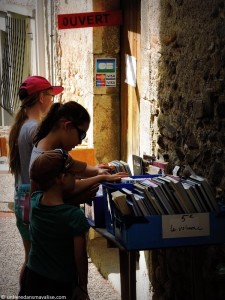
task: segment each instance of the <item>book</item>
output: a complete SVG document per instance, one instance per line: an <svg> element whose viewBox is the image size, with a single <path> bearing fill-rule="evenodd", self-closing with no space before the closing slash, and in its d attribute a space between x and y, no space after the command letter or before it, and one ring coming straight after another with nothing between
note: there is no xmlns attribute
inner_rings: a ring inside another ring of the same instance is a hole
<svg viewBox="0 0 225 300"><path fill-rule="evenodd" d="M127 172L123 164L121 163L117 160L114 160L108 163L110 167L111 166L114 166L114 173L123 172Z"/></svg>
<svg viewBox="0 0 225 300"><path fill-rule="evenodd" d="M219 207L217 201L216 202L216 197L211 188L206 178L204 178L200 176L193 174L191 176L190 174L190 179L195 181L199 183L203 188L205 192L207 200L208 200L207 202L212 212L213 211L219 211Z"/></svg>
<svg viewBox="0 0 225 300"><path fill-rule="evenodd" d="M159 215L157 214L162 215L167 214L167 212L161 202L162 201L158 201L156 196L155 196L154 192L152 188L147 188L146 191L146 197L152 205L154 207L155 213L153 214Z"/></svg>
<svg viewBox="0 0 225 300"><path fill-rule="evenodd" d="M117 160L114 160L108 163L109 166L113 166L114 168L114 173L123 172L129 173L128 174L128 176L132 176L132 173L128 163L124 161L120 160L121 161Z"/></svg>
<svg viewBox="0 0 225 300"><path fill-rule="evenodd" d="M186 184L190 185L192 188L193 193L196 197L196 199L200 207L201 207L201 211L203 212L207 212L208 210L207 206L206 205L204 199L203 201L203 196L201 191L200 189L200 185L197 183L189 179L186 179L184 180Z"/></svg>
<svg viewBox="0 0 225 300"><path fill-rule="evenodd" d="M174 176L170 175L166 175L165 178L169 180L170 180L171 187L173 188L176 195L182 208L184 213L194 213L195 211L195 209L186 192L183 186L179 177Z"/></svg>
<svg viewBox="0 0 225 300"><path fill-rule="evenodd" d="M139 182L143 181L143 178L136 178L128 177L124 177L122 178L121 179L121 183L132 183Z"/></svg>
<svg viewBox="0 0 225 300"><path fill-rule="evenodd" d="M133 167L133 174L136 175L141 175L145 174L144 168L143 165L143 160L140 156L134 155L132 155Z"/></svg>
<svg viewBox="0 0 225 300"><path fill-rule="evenodd" d="M135 216L143 216L143 214L138 205L135 198L133 192L125 188L122 188L121 191L125 193L127 197L127 202L130 206L132 209Z"/></svg>
<svg viewBox="0 0 225 300"><path fill-rule="evenodd" d="M158 167L151 165L149 165L147 170L146 173L147 174L151 175L154 174L160 174L161 173L161 169Z"/></svg>
<svg viewBox="0 0 225 300"><path fill-rule="evenodd" d="M174 211L174 213L178 214L183 212L183 210L177 197L175 193L174 192L173 188L171 187L170 182L168 179L164 178L164 176L160 176L160 177L153 179L156 181L160 183L161 183L162 188L163 188L166 195L168 199L168 200Z"/></svg>
<svg viewBox="0 0 225 300"><path fill-rule="evenodd" d="M137 204L139 207L143 215L143 216L147 216L151 215L151 213L145 203L145 196L142 196L138 194L133 193L135 201L137 202Z"/></svg>
<svg viewBox="0 0 225 300"><path fill-rule="evenodd" d="M202 202L206 209L206 211L212 211L212 207L207 195L203 187L200 183L195 182L195 184L197 188ZM193 180L191 179L190 179L191 181Z"/></svg>
<svg viewBox="0 0 225 300"><path fill-rule="evenodd" d="M199 202L193 189L194 189L193 186L192 186L185 182L182 182L182 184L188 195L188 196L194 207L196 212L199 213L203 212L202 208L199 204Z"/></svg>
<svg viewBox="0 0 225 300"><path fill-rule="evenodd" d="M164 173L168 174L169 169L168 171L169 162L167 162L160 160L154 160L151 164L151 165L159 168L163 171L164 171Z"/></svg>
<svg viewBox="0 0 225 300"><path fill-rule="evenodd" d="M151 179L146 179L140 183L149 187L151 187L154 192L156 196L158 201L160 202L164 209L164 213L167 214L174 214L174 210L173 209L168 201L168 199L166 198L161 186L159 186L161 185L156 183Z"/></svg>
<svg viewBox="0 0 225 300"><path fill-rule="evenodd" d="M126 194L122 193L122 192L118 190L116 191L111 193L112 200L115 204L119 211L124 215L128 215L132 214L131 208L129 207L127 203Z"/></svg>
<svg viewBox="0 0 225 300"><path fill-rule="evenodd" d="M129 176L132 176L132 174L129 164L127 162L120 160L120 162L123 166L125 170L125 172L127 172Z"/></svg>
<svg viewBox="0 0 225 300"><path fill-rule="evenodd" d="M153 197L148 190L148 187L143 185L140 183L135 183L134 186L135 187L134 190L135 192L141 194L144 198L145 205L147 206L149 211L151 215L153 215L162 214L160 213L164 211L160 211L160 208L158 208L158 204L154 203L156 202L156 199L153 199L154 195Z"/></svg>

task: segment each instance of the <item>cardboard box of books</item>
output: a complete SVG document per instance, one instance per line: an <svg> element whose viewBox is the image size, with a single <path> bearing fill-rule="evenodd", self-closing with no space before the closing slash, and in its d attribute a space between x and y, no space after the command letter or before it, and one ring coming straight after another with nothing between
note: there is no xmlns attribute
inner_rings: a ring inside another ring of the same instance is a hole
<svg viewBox="0 0 225 300"><path fill-rule="evenodd" d="M85 215L90 225L94 227L105 228L105 214L104 201L103 197L102 186L100 185L99 189L96 195L89 203L85 203Z"/></svg>
<svg viewBox="0 0 225 300"><path fill-rule="evenodd" d="M170 175L151 178L146 178L137 182L118 184L114 186L104 185L104 200L106 204L107 213L111 218L111 233L114 233L116 238L129 250L138 250L171 247L201 245L206 244L217 244L225 242L225 214L221 211L213 193L207 181L203 178L192 174L189 179L182 179Z"/></svg>

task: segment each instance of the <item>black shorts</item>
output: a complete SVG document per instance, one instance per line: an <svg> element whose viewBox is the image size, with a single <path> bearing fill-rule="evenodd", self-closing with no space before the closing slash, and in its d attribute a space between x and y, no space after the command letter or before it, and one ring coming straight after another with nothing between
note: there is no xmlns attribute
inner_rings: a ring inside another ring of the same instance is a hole
<svg viewBox="0 0 225 300"><path fill-rule="evenodd" d="M72 299L73 288L74 284L71 282L61 282L50 279L39 274L31 270L27 267L26 266L23 276L20 291L18 295L19 296L63 296L59 298L68 300Z"/></svg>

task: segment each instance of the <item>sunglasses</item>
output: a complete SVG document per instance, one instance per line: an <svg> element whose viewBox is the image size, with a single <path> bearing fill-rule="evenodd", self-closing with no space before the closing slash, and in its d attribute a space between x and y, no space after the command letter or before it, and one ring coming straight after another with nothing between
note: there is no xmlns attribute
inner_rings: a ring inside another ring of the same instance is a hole
<svg viewBox="0 0 225 300"><path fill-rule="evenodd" d="M65 164L67 163L66 162L68 159L68 152L63 149L55 149L55 151L61 153L62 155L63 160L63 164L61 169L61 173L65 173L70 166L70 163Z"/></svg>
<svg viewBox="0 0 225 300"><path fill-rule="evenodd" d="M86 137L86 131L82 130L81 129L76 126L78 125L76 125L73 123L72 123L74 128L78 131L78 133L80 140L84 140Z"/></svg>

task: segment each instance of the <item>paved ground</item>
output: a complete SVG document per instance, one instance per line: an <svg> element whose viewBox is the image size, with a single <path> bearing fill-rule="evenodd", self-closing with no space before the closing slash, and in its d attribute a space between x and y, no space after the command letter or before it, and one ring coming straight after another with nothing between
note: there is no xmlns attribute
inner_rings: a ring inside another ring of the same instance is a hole
<svg viewBox="0 0 225 300"><path fill-rule="evenodd" d="M15 224L15 217L12 211L13 187L13 179L11 175L4 172L4 167L0 163L0 239L0 300L2 295L12 296L18 294L18 285L19 271L24 258L22 242ZM89 283L88 287L90 299L93 300L117 300L121 299L117 292L113 288L110 283L101 276L93 263L89 260Z"/></svg>

